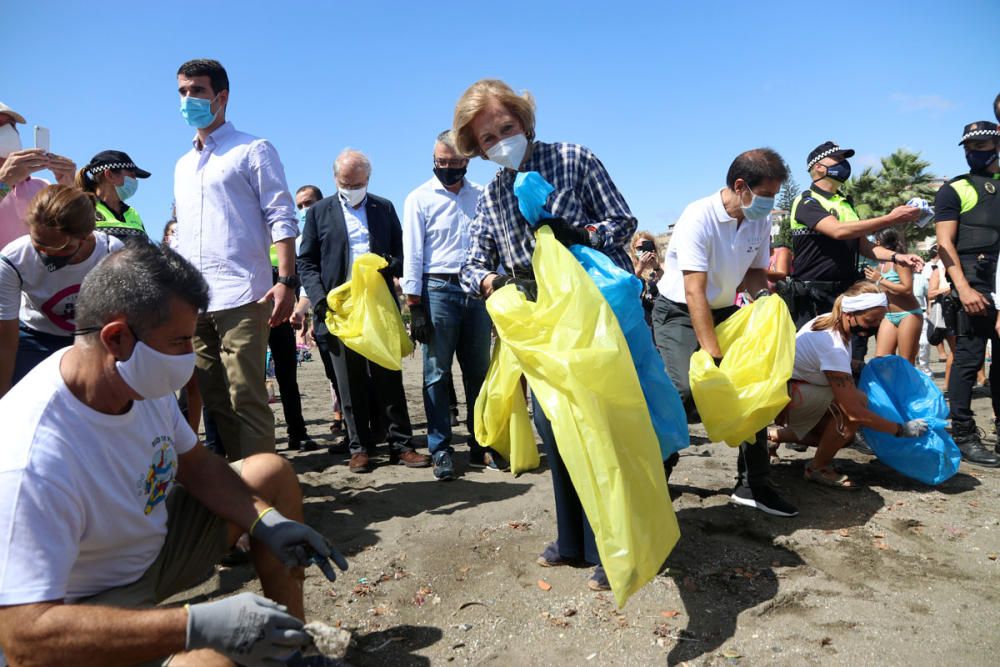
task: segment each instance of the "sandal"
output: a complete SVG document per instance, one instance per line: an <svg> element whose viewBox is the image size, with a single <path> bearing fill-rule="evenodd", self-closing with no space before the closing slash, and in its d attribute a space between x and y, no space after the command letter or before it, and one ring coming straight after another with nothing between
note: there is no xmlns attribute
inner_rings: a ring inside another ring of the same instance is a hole
<svg viewBox="0 0 1000 667"><path fill-rule="evenodd" d="M594 569L592 574L587 583L589 590L597 592L611 590L610 584L605 573L604 569L601 565L597 565Z"/></svg>
<svg viewBox="0 0 1000 667"><path fill-rule="evenodd" d="M827 486L845 489L858 489L857 485L846 475L837 472L832 465L821 468L813 468L808 463L804 469L804 480L814 482Z"/></svg>
<svg viewBox="0 0 1000 667"><path fill-rule="evenodd" d="M542 567L555 567L571 565L576 565L577 560L563 557L559 552L557 542L553 542L548 544L540 556L537 558L536 563Z"/></svg>

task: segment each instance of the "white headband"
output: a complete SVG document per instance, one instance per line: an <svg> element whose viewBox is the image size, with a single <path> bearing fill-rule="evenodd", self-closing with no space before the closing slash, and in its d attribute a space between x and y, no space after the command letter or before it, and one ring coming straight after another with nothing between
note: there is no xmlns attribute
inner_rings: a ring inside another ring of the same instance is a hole
<svg viewBox="0 0 1000 667"><path fill-rule="evenodd" d="M869 292L853 296L843 296L841 302L842 311L848 313L859 312L878 307L888 307L887 299L885 294L880 292L874 293Z"/></svg>

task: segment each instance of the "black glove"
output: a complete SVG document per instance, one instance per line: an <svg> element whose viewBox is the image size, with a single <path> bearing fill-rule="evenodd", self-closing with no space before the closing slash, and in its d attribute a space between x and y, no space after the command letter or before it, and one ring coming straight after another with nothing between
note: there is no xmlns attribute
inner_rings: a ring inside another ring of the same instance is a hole
<svg viewBox="0 0 1000 667"><path fill-rule="evenodd" d="M492 288L494 293L501 288L509 284L513 284L521 292L525 295L526 299L533 302L537 300L537 283L533 280L512 278L506 275L500 275L493 280Z"/></svg>
<svg viewBox="0 0 1000 667"><path fill-rule="evenodd" d="M577 244L592 247L591 240L591 236L588 230L573 225L562 218L552 218L544 219L539 223L550 226L554 234L555 238L567 247Z"/></svg>
<svg viewBox="0 0 1000 667"><path fill-rule="evenodd" d="M401 274L402 264L402 260L387 253L382 253L380 256L388 262L387 266L380 270L384 275L397 275Z"/></svg>
<svg viewBox="0 0 1000 667"><path fill-rule="evenodd" d="M426 345L433 332L433 325L423 305L421 304L410 304L409 309L411 318L410 335L413 340Z"/></svg>

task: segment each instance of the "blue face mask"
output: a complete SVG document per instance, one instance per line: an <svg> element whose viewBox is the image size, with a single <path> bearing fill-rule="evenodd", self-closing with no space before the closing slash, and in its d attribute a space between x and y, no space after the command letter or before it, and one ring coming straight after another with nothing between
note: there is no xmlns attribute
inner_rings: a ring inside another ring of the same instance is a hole
<svg viewBox="0 0 1000 667"><path fill-rule="evenodd" d="M123 184L119 186L116 186L116 191L119 197L122 201L126 201L136 193L138 185L138 182L136 178L130 176L126 176Z"/></svg>
<svg viewBox="0 0 1000 667"><path fill-rule="evenodd" d="M309 207L304 207L304 208L296 210L296 214L300 227L304 226L306 217L306 213Z"/></svg>
<svg viewBox="0 0 1000 667"><path fill-rule="evenodd" d="M745 218L749 219L758 220L766 217L774 208L775 197L767 197L756 195L748 188L752 195L752 199L749 206L743 206L741 197L741 205Z"/></svg>
<svg viewBox="0 0 1000 667"><path fill-rule="evenodd" d="M841 183L845 183L850 178L851 172L851 165L847 160L843 160L835 164L827 167L826 177L830 178Z"/></svg>
<svg viewBox="0 0 1000 667"><path fill-rule="evenodd" d="M212 101L216 98L206 99L190 97L185 97L181 99L180 113L189 125L198 129L202 129L209 126L214 122L216 114L212 114L211 107Z"/></svg>

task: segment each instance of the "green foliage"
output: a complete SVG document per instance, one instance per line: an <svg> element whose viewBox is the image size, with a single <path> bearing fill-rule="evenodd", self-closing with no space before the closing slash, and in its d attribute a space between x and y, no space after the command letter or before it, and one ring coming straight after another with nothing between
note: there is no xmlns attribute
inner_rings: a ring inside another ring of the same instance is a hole
<svg viewBox="0 0 1000 667"><path fill-rule="evenodd" d="M776 198L776 208L785 212L778 223L778 231L773 240L773 246L783 245L791 248L790 216L792 205L795 199L801 191L800 187L793 177L789 176L788 180L783 184Z"/></svg>
<svg viewBox="0 0 1000 667"><path fill-rule="evenodd" d="M900 148L890 155L881 159L881 168L877 171L868 166L858 175L852 178L842 187L841 192L851 197L861 219L867 219L884 215L897 206L904 204L912 198L919 197L933 201L936 188L934 182L938 177L926 171L931 163L921 159L919 153ZM935 233L932 225L921 229L915 225L908 225L903 228L909 247Z"/></svg>

